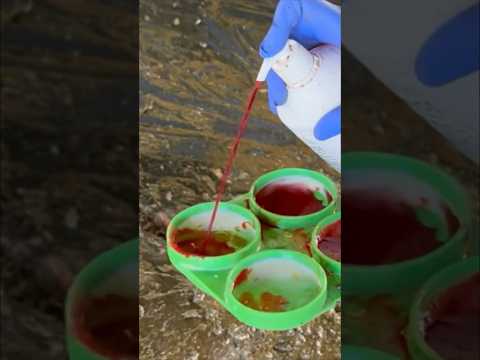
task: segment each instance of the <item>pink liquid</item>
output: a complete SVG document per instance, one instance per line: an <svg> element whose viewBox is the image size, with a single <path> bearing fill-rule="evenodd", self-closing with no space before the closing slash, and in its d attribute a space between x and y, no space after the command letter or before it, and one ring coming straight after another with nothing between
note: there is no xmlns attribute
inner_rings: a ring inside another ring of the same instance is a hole
<svg viewBox="0 0 480 360"><path fill-rule="evenodd" d="M247 101L245 109L238 128L237 133L230 147L230 152L221 178L218 184L213 212L210 220L206 237L204 241L203 247L206 248L212 236L212 230L218 210L219 204L225 191L225 187L232 170L234 160L237 154L240 141L246 129L255 98L258 91L262 84L262 82L256 81L255 85L252 88Z"/></svg>

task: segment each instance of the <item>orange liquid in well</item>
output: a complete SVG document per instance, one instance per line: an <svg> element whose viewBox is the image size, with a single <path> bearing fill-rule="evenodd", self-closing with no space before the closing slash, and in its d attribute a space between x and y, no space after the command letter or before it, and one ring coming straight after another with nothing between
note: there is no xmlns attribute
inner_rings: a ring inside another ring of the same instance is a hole
<svg viewBox="0 0 480 360"><path fill-rule="evenodd" d="M183 228L175 231L174 235L173 246L178 252L188 256L218 256L230 254L246 245L247 241L241 237L232 232L212 232L210 233L206 230ZM209 241L205 244L205 239L208 235L210 237Z"/></svg>

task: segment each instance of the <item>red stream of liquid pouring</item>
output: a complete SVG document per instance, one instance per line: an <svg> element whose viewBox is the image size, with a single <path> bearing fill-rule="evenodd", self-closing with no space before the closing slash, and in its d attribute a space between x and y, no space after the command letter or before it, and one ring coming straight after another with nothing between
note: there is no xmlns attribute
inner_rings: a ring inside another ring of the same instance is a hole
<svg viewBox="0 0 480 360"><path fill-rule="evenodd" d="M250 92L246 105L245 110L243 114L235 137L230 148L230 152L221 178L218 184L213 212L209 223L207 235L203 244L203 248L206 247L211 236L212 229L217 215L219 205L224 193L226 184L232 170L234 160L238 151L239 144L247 126L249 118L257 92L261 86L263 82L256 81Z"/></svg>

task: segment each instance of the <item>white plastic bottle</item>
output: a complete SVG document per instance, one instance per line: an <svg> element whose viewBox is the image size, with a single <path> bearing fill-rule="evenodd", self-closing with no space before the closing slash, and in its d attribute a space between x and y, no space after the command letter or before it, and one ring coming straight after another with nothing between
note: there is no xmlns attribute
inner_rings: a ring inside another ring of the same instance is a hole
<svg viewBox="0 0 480 360"><path fill-rule="evenodd" d="M339 48L331 45L322 45L310 51L306 50L302 45L293 40L288 40L286 45L278 54L265 60L256 80L263 81L270 69L274 70L287 86L288 94L286 102L282 105L277 107L277 113L283 123L308 146L338 172L341 172L341 133L323 141L314 137L314 129L318 121L326 114L341 105L341 53Z"/></svg>

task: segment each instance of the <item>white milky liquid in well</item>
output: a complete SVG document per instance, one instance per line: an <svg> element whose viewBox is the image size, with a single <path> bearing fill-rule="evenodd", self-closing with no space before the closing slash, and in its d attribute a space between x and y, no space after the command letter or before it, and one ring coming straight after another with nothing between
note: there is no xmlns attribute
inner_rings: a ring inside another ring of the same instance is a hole
<svg viewBox="0 0 480 360"><path fill-rule="evenodd" d="M319 293L321 289L320 281L317 275L307 267L302 264L287 258L281 258L279 259L269 259L256 262L249 266L250 272L246 280L234 289L234 294L237 299L245 292L249 292L253 295L255 299L259 300L262 293L266 292L270 292L271 294L284 297L288 302L284 310L292 310L305 305L313 300Z"/></svg>
<svg viewBox="0 0 480 360"><path fill-rule="evenodd" d="M219 231L234 230L243 234L250 239L254 236L255 232L253 228L253 223L243 216L237 213L220 208L217 213L216 219L213 227L213 231ZM188 218L178 226L181 228L202 229L207 230L211 215L213 210L211 211L206 211ZM247 226L242 226L243 222L247 222Z"/></svg>

